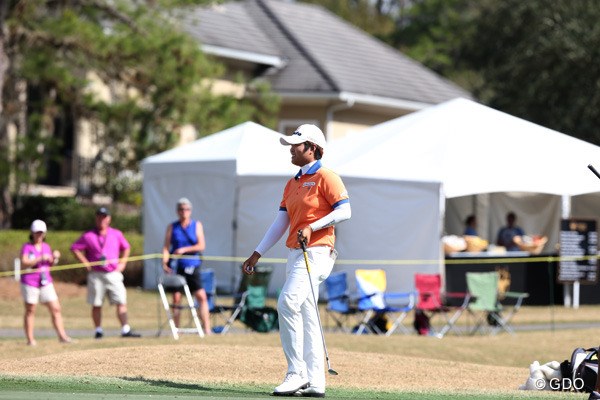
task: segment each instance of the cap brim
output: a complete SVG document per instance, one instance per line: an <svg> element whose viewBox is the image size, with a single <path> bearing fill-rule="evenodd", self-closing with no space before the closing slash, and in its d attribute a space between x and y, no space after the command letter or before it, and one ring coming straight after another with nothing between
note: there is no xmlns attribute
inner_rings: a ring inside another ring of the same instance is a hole
<svg viewBox="0 0 600 400"><path fill-rule="evenodd" d="M280 143L283 145L290 145L303 143L307 140L299 136L295 135L290 135L292 136L285 136L280 138Z"/></svg>

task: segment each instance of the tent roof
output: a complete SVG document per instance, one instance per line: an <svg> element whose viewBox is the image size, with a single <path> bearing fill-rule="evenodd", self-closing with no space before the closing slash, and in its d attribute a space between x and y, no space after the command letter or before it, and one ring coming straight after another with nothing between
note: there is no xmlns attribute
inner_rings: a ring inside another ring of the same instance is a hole
<svg viewBox="0 0 600 400"><path fill-rule="evenodd" d="M279 139L282 135L277 132L252 122L246 122L236 126L200 139L193 142L149 157L143 160L143 165L164 163L195 162L231 161L236 163L236 170L238 175L293 175L297 168L290 163L290 153L280 143Z"/></svg>
<svg viewBox="0 0 600 400"><path fill-rule="evenodd" d="M330 154L330 163L337 172L344 176L369 177L383 179L441 182L446 197L456 197L480 193L505 192L526 192L562 195L573 195L600 191L600 181L586 168L589 163L600 163L600 147L501 112L469 100L459 98L375 126L358 134L344 138L332 143Z"/></svg>

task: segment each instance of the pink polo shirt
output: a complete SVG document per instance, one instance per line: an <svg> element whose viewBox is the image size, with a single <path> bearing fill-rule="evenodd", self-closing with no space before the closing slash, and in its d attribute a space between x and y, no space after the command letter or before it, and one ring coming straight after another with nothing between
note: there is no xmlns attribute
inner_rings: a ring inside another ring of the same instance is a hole
<svg viewBox="0 0 600 400"><path fill-rule="evenodd" d="M30 268L36 269L34 272L21 275L21 283L34 287L41 287L42 277L43 274L45 278L44 282L46 285L53 282L50 272L51 263L48 261L42 261ZM22 246L21 255L31 259L35 259L45 255L52 257L52 250L48 244L44 242L42 243L41 250L37 250L34 244L27 242Z"/></svg>
<svg viewBox="0 0 600 400"><path fill-rule="evenodd" d="M76 250L83 251L88 261L93 262L107 260L103 265L96 265L92 267L94 271L105 272L111 272L116 270L118 266L118 259L122 251L131 247L120 230L109 227L107 231L106 235L100 235L96 229L85 232L77 241L72 244L71 250Z"/></svg>

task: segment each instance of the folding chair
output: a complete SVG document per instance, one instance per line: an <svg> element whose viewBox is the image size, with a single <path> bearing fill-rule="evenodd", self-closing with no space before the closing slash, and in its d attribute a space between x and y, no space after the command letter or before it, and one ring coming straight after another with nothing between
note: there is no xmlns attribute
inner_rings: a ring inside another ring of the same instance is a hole
<svg viewBox="0 0 600 400"><path fill-rule="evenodd" d="M222 325L215 325L213 317L213 332L223 334L227 333L243 309L246 299L246 293L242 293L238 303L230 306L220 304L216 304L218 300L216 286L217 288L214 270L210 269L201 269L201 281L207 295L208 306L210 314L214 317L219 316L224 321Z"/></svg>
<svg viewBox="0 0 600 400"><path fill-rule="evenodd" d="M350 304L351 300L348 294L347 279L347 273L343 271L333 273L325 280L325 284L327 299L327 308L326 306L327 315L331 316L335 323L334 331L339 330L346 332L351 331L345 325L349 317L355 315L362 313L357 307Z"/></svg>
<svg viewBox="0 0 600 400"><path fill-rule="evenodd" d="M184 277L180 275L164 275L159 279L158 288L163 307L167 316L167 322L169 325L174 339L178 341L180 333L196 333L203 338L204 334L197 314L195 302ZM170 308L176 308L181 309L190 309L194 327L190 328L185 328L177 327L173 319L173 315ZM188 304L175 306L174 304L170 304L166 294L174 292L184 292ZM156 336L160 336L164 325L159 323L159 328Z"/></svg>
<svg viewBox="0 0 600 400"><path fill-rule="evenodd" d="M455 328L455 324L460 317L467 308L471 297L468 293L443 293L442 290L441 274L421 274L417 273L415 276L415 285L418 295L416 309L422 311L430 320L430 328L434 336L441 338L447 333ZM431 323L438 314L444 319L444 325L439 331L435 329L433 324ZM455 299L460 301L460 305L456 305L450 301Z"/></svg>
<svg viewBox="0 0 600 400"><path fill-rule="evenodd" d="M248 284L246 288L245 296L245 302L239 320L249 328L257 332L265 333L278 329L278 314L276 309L266 305L267 289L265 286L255 286Z"/></svg>
<svg viewBox="0 0 600 400"><path fill-rule="evenodd" d="M528 297L529 293L503 292L503 301L510 299L515 302L512 305L502 304L499 295L498 280L499 282L499 274L496 270L492 272L467 272L466 277L468 290L473 299L468 306L468 312L476 318L476 322L471 334L475 334L477 331L482 330L484 326L488 325L490 334L496 334L502 329L509 333L514 335L514 331L510 325L510 321L521 306L524 299ZM505 307L512 307L503 317L501 313Z"/></svg>
<svg viewBox="0 0 600 400"><path fill-rule="evenodd" d="M374 333L390 336L396 329L400 329L405 335L411 333L402 323L410 311L414 310L416 294L415 292L408 292L386 293L386 275L385 271L381 269L371 270L365 270L357 269L355 273L357 288L359 296L358 301L359 310L366 312L356 331L356 334L361 334L366 331L370 331ZM375 317L379 315L396 315L391 326L382 329L370 321Z"/></svg>

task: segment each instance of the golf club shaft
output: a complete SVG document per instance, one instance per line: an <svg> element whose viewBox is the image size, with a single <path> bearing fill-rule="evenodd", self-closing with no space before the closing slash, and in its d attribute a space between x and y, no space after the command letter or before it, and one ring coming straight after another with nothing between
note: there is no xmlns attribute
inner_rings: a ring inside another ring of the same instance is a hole
<svg viewBox="0 0 600 400"><path fill-rule="evenodd" d="M589 163L588 167L600 180L600 173L590 164Z"/></svg>
<svg viewBox="0 0 600 400"><path fill-rule="evenodd" d="M317 315L318 322L320 330L322 341L327 363L328 371L331 374L337 375L337 372L332 369L331 366L327 349L325 340L324 333L321 322L319 309L314 290L312 283L312 278L311 278L309 262L305 244L304 241L300 241L307 270L309 281Z"/></svg>

